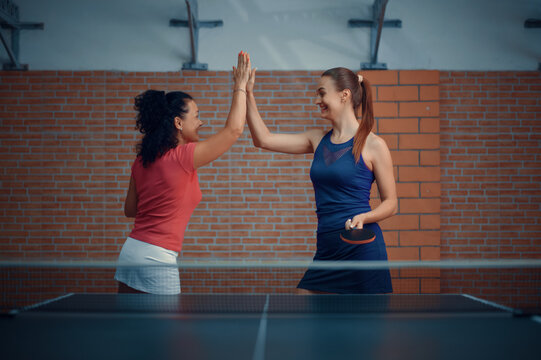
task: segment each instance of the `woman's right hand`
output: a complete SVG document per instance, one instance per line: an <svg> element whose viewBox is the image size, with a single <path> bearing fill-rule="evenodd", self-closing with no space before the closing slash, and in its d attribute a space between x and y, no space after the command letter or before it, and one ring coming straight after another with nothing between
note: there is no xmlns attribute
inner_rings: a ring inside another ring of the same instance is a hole
<svg viewBox="0 0 541 360"><path fill-rule="evenodd" d="M237 67L233 66L233 75L234 79L235 89L239 89L246 90L246 86L250 76L251 70L251 65L250 61L249 54L241 51L238 56L238 63Z"/></svg>
<svg viewBox="0 0 541 360"><path fill-rule="evenodd" d="M253 92L255 81L256 72L257 68L253 68L251 71L249 79L246 85L246 91L250 93L251 92Z"/></svg>

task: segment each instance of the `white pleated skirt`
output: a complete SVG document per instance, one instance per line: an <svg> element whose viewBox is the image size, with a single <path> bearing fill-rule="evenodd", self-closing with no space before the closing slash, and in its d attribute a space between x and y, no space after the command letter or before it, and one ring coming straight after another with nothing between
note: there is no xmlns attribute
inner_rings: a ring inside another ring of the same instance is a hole
<svg viewBox="0 0 541 360"><path fill-rule="evenodd" d="M128 237L121 250L118 261L118 266L115 275L115 279L137 290L153 294L171 295L180 293L181 291L178 267L176 260L178 256L177 252L173 251Z"/></svg>

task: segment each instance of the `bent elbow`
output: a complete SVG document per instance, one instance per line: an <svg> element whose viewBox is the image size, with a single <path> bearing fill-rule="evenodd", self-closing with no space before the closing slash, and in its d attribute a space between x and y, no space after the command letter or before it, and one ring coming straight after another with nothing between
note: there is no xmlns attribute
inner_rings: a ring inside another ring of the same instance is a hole
<svg viewBox="0 0 541 360"><path fill-rule="evenodd" d="M272 136L270 134L266 136L260 136L257 140L257 145L255 145L259 148L270 151L274 151L272 144L273 144L272 140Z"/></svg>
<svg viewBox="0 0 541 360"><path fill-rule="evenodd" d="M394 199L392 211L392 215L396 215L398 212L398 203L397 199Z"/></svg>
<svg viewBox="0 0 541 360"><path fill-rule="evenodd" d="M265 149L265 144L261 136L257 135L252 132L250 133L252 141L254 147L259 148Z"/></svg>
<svg viewBox="0 0 541 360"><path fill-rule="evenodd" d="M230 127L229 130L230 135L235 139L235 142L242 134L244 129L242 128L244 127Z"/></svg>
<svg viewBox="0 0 541 360"><path fill-rule="evenodd" d="M252 136L252 141L253 145L257 148L263 148L262 142L257 138Z"/></svg>

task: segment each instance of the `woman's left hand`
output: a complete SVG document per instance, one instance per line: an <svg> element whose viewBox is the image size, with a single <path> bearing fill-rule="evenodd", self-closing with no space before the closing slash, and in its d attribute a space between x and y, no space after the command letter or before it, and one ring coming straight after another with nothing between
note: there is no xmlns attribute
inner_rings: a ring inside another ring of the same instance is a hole
<svg viewBox="0 0 541 360"><path fill-rule="evenodd" d="M234 83L235 89L239 88L246 92L246 85L250 77L251 73L251 66L249 54L243 51L238 54L238 62L237 67L233 66L233 73Z"/></svg>

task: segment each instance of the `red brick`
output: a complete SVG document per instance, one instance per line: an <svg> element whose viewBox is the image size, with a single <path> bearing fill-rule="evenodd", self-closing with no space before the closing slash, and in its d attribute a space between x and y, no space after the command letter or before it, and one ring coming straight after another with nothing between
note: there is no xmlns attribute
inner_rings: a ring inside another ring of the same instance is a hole
<svg viewBox="0 0 541 360"><path fill-rule="evenodd" d="M432 84L436 85L439 84L440 74L438 71L432 70L403 70L399 72L399 82L401 85L408 84Z"/></svg>
<svg viewBox="0 0 541 360"><path fill-rule="evenodd" d="M387 249L388 257L390 261L400 261L415 260L419 260L420 253L418 247L388 247Z"/></svg>
<svg viewBox="0 0 541 360"><path fill-rule="evenodd" d="M425 230L429 230L440 229L440 221L441 223L440 215L420 215L420 225L421 223L420 229Z"/></svg>
<svg viewBox="0 0 541 360"><path fill-rule="evenodd" d="M393 150L392 152L391 150L391 156L393 161L393 165L397 166L404 165L419 165L419 152L417 151L404 151L406 150L397 151Z"/></svg>
<svg viewBox="0 0 541 360"><path fill-rule="evenodd" d="M420 165L440 165L440 151L438 150L422 150L424 151L420 151Z"/></svg>
<svg viewBox="0 0 541 360"><path fill-rule="evenodd" d="M398 214L400 215L395 215L380 222L380 226L385 230L414 230L419 229L419 215L404 215Z"/></svg>
<svg viewBox="0 0 541 360"><path fill-rule="evenodd" d="M419 133L419 120L416 118L397 118L387 119L383 118L378 120L378 133Z"/></svg>
<svg viewBox="0 0 541 360"><path fill-rule="evenodd" d="M440 139L439 134L399 134L399 147L406 150L411 149L438 149L440 146Z"/></svg>
<svg viewBox="0 0 541 360"><path fill-rule="evenodd" d="M419 88L416 86L379 86L377 93L377 101L414 101L419 100Z"/></svg>
<svg viewBox="0 0 541 360"><path fill-rule="evenodd" d="M398 180L406 182L411 181L415 181L432 182L440 180L440 171L439 167L411 167L400 167Z"/></svg>
<svg viewBox="0 0 541 360"><path fill-rule="evenodd" d="M386 246L391 246L395 247L398 246L398 231L390 231L384 230L383 235L384 235L384 239Z"/></svg>
<svg viewBox="0 0 541 360"><path fill-rule="evenodd" d="M398 294L418 294L420 291L420 280L418 279L392 279L393 289L393 293Z"/></svg>
<svg viewBox="0 0 541 360"><path fill-rule="evenodd" d="M438 118L421 118L419 127L421 133L439 133L440 131L440 119Z"/></svg>
<svg viewBox="0 0 541 360"><path fill-rule="evenodd" d="M441 292L441 280L439 279L421 279L421 290L420 292L424 294L437 294Z"/></svg>
<svg viewBox="0 0 541 360"><path fill-rule="evenodd" d="M395 135L381 134L380 136L385 142L390 150L397 149L398 147L398 139L397 135Z"/></svg>
<svg viewBox="0 0 541 360"><path fill-rule="evenodd" d="M439 183L422 183L421 186L421 197L440 197L441 195L441 184Z"/></svg>
<svg viewBox="0 0 541 360"><path fill-rule="evenodd" d="M399 273L399 277L404 278L439 278L441 275L441 270L437 268L431 268L421 267L417 268L407 267L403 267L405 268L400 268Z"/></svg>
<svg viewBox="0 0 541 360"><path fill-rule="evenodd" d="M440 99L439 94L440 90L439 86L420 86L420 98L418 98L422 101L434 100L438 100Z"/></svg>
<svg viewBox="0 0 541 360"><path fill-rule="evenodd" d="M388 70L383 71L379 70L372 70L370 71L361 71L357 73L365 77L369 81L371 85L398 85L398 71Z"/></svg>
<svg viewBox="0 0 541 360"><path fill-rule="evenodd" d="M400 237L400 246L440 246L440 231L402 231Z"/></svg>
<svg viewBox="0 0 541 360"><path fill-rule="evenodd" d="M422 247L421 250L421 260L428 261L439 261L440 259L440 248L438 247Z"/></svg>
<svg viewBox="0 0 541 360"><path fill-rule="evenodd" d="M421 199L400 199L399 201L400 213L436 213L440 211L440 200L433 198L423 198Z"/></svg>
<svg viewBox="0 0 541 360"><path fill-rule="evenodd" d="M399 107L399 117L412 117L416 116L423 117L434 117L439 116L439 106L438 102L400 102Z"/></svg>
<svg viewBox="0 0 541 360"><path fill-rule="evenodd" d="M375 102L373 103L374 107L374 116L377 117L397 117L398 115L398 104L394 102Z"/></svg>
<svg viewBox="0 0 541 360"><path fill-rule="evenodd" d="M420 187L418 183L396 183L397 196L400 198L418 198L420 193Z"/></svg>

